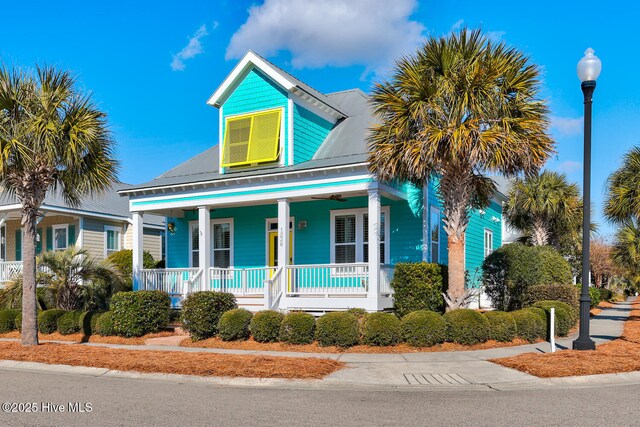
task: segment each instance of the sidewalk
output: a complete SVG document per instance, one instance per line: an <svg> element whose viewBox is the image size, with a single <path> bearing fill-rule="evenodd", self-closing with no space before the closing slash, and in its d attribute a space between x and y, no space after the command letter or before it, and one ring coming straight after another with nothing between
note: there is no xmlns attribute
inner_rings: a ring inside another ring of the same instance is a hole
<svg viewBox="0 0 640 427"><path fill-rule="evenodd" d="M238 385L274 385L341 386L412 387L419 386L437 388L447 388L451 387L501 389L524 388L535 388L563 384L583 385L640 382L640 373L613 374L584 377L541 379L515 370L491 363L488 359L507 357L529 352L550 352L549 342L528 345L473 351L439 352L421 352L397 354L367 354L347 353L337 354L260 351L191 348L175 346L164 346L142 345L138 346L90 343L82 345L135 350L154 350L180 352L204 352L224 354L244 354L277 356L326 358L346 362L348 367L329 376L322 380L308 381L234 379L209 379L217 384ZM631 310L631 300L616 304L615 308L605 309L591 320L591 335L598 345L617 338L622 334L625 321ZM0 364L0 368L31 369L40 364L7 361ZM118 373L107 374L105 369L100 375L123 375L127 377L141 377L167 378L172 376L154 374ZM557 340L557 348L562 349L570 348L576 335ZM88 369L95 373L95 368L67 367L61 368L66 372ZM45 370L59 366L43 365L37 370Z"/></svg>

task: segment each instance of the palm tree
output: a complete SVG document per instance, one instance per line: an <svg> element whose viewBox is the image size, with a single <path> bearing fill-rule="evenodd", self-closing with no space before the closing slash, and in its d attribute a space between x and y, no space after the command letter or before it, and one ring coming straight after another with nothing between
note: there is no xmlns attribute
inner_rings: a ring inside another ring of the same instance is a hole
<svg viewBox="0 0 640 427"><path fill-rule="evenodd" d="M493 43L478 31L464 28L457 33L438 38L432 37L414 54L398 60L391 80L376 84L372 96L372 104L381 124L372 128L369 138L371 172L384 181L409 181L420 187L430 179L438 180L437 190L443 205L443 219L448 240L449 262L449 307L464 305L465 298L464 279L465 233L469 222L470 210L487 206L496 186L485 174L490 172L513 176L521 172L536 173L553 151L554 143L548 135L547 105L538 96L540 83L539 70L523 53L506 46L504 42Z"/></svg>
<svg viewBox="0 0 640 427"><path fill-rule="evenodd" d="M106 115L97 108L90 96L77 88L75 79L70 73L46 66L38 68L33 72L16 69L0 68L0 188L16 195L21 205L22 225L24 231L23 264L24 285L22 307L22 345L37 345L36 291L36 264L35 260L36 220L40 213L40 207L48 192L58 190L70 206L77 206L82 196L103 192L115 181L118 164L114 157L114 142L107 127Z"/></svg>
<svg viewBox="0 0 640 427"><path fill-rule="evenodd" d="M607 190L607 194L604 212L607 219L612 223L621 225L640 217L640 147L633 147L630 151L625 154L622 166L611 174L608 179Z"/></svg>
<svg viewBox="0 0 640 427"><path fill-rule="evenodd" d="M636 283L640 278L640 232L639 221L636 219L632 219L620 226L616 233L615 240L611 253L613 260L626 274L627 278Z"/></svg>
<svg viewBox="0 0 640 427"><path fill-rule="evenodd" d="M509 191L508 200L504 208L505 215L508 223L520 231L534 246L540 246L555 243L555 246L560 246L560 240L570 234L575 234L581 228L582 214L582 204L577 184L568 182L565 174L545 170L538 175L515 179Z"/></svg>

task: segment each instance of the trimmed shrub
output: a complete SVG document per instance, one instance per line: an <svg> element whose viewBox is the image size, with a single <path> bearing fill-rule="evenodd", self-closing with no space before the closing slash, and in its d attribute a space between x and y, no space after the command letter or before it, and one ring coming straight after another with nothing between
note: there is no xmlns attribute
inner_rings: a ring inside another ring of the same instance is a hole
<svg viewBox="0 0 640 427"><path fill-rule="evenodd" d="M578 317L576 312L567 304L557 301L539 301L533 305L546 311L548 329L550 329L550 309L555 307L556 325L556 331L559 336L566 336L572 327L576 324Z"/></svg>
<svg viewBox="0 0 640 427"><path fill-rule="evenodd" d="M600 293L598 288L593 287L589 287L589 294L591 302L590 303L590 307L593 308L595 307L601 302L601 298Z"/></svg>
<svg viewBox="0 0 640 427"><path fill-rule="evenodd" d="M105 312L101 311L84 311L80 317L79 321L80 329L86 337L96 333L96 325L98 318Z"/></svg>
<svg viewBox="0 0 640 427"><path fill-rule="evenodd" d="M218 323L222 314L227 311L237 308L234 296L229 293L210 291L203 291L189 294L183 303L182 310L182 327L191 334L192 340L196 341L209 338L215 336L218 332Z"/></svg>
<svg viewBox="0 0 640 427"><path fill-rule="evenodd" d="M466 345L473 345L488 341L490 334L490 329L488 320L482 314L470 309L457 309L448 312L443 316L447 326L447 340L456 343Z"/></svg>
<svg viewBox="0 0 640 427"><path fill-rule="evenodd" d="M395 265L394 273L391 285L394 291L394 312L401 317L413 311L422 310L426 310L442 312L444 308L444 300L442 295L447 289L447 279L448 275L446 266L433 263L419 262L421 263L399 263Z"/></svg>
<svg viewBox="0 0 640 427"><path fill-rule="evenodd" d="M49 310L41 311L38 316L37 320L38 324L38 329L41 333L45 334L49 334L53 333L57 331L57 319L66 313L66 310L56 309L51 309Z"/></svg>
<svg viewBox="0 0 640 427"><path fill-rule="evenodd" d="M316 323L316 328L315 337L320 346L336 346L346 348L353 346L359 343L360 335L358 319L353 315L347 312L332 312L324 315L319 318Z"/></svg>
<svg viewBox="0 0 640 427"><path fill-rule="evenodd" d="M282 313L270 310L260 311L254 315L250 323L249 329L255 341L260 342L274 342L278 341L282 321L284 317Z"/></svg>
<svg viewBox="0 0 640 427"><path fill-rule="evenodd" d="M489 325L489 338L496 341L503 342L509 342L516 338L517 334L517 326L515 320L510 312L494 311L490 311L483 314L487 320Z"/></svg>
<svg viewBox="0 0 640 427"><path fill-rule="evenodd" d="M402 338L410 345L416 347L426 347L445 342L447 329L446 322L440 314L429 310L420 310L409 313L401 319L401 324Z"/></svg>
<svg viewBox="0 0 640 427"><path fill-rule="evenodd" d="M250 337L249 328L253 315L252 313L245 309L237 308L239 309L234 309L224 312L221 316L218 324L219 336L224 341L246 340Z"/></svg>
<svg viewBox="0 0 640 427"><path fill-rule="evenodd" d="M539 314L533 310L529 309L523 309L512 312L511 314L517 325L517 333L519 337L528 341L533 342L546 335L546 327L545 323L541 318Z"/></svg>
<svg viewBox="0 0 640 427"><path fill-rule="evenodd" d="M22 320L22 313L20 310L19 312L15 318L14 321L16 330L21 330Z"/></svg>
<svg viewBox="0 0 640 427"><path fill-rule="evenodd" d="M162 328L167 326L169 321L170 302L170 298L166 292L158 291L137 291L133 292L122 292L114 294L111 300L111 308L115 333L120 336L127 337L136 337L151 333L157 332Z"/></svg>
<svg viewBox="0 0 640 427"><path fill-rule="evenodd" d="M604 288L599 288L600 298L601 301L608 301L612 299L613 297L613 293L611 290Z"/></svg>
<svg viewBox="0 0 640 427"><path fill-rule="evenodd" d="M570 285L572 278L570 265L562 255L552 248L547 246L527 246L517 243L513 243L501 247L488 256L482 264L483 280L486 292L497 309L508 311L519 309L526 305L523 297L531 286L541 285L560 284Z"/></svg>
<svg viewBox="0 0 640 427"><path fill-rule="evenodd" d="M284 316L281 324L279 337L281 341L293 344L308 344L314 341L315 325L315 318L310 314L302 312L293 312Z"/></svg>
<svg viewBox="0 0 640 427"><path fill-rule="evenodd" d="M523 299L523 303L525 307L530 306L539 301L560 301L567 304L577 310L579 309L579 294L574 285L564 285L552 284L550 285L537 285L529 287L525 292Z"/></svg>
<svg viewBox="0 0 640 427"><path fill-rule="evenodd" d="M105 336L111 336L115 335L115 330L113 322L113 313L111 310L100 315L97 320L95 330L98 335Z"/></svg>
<svg viewBox="0 0 640 427"><path fill-rule="evenodd" d="M130 291L132 290L133 264L133 259L132 250L128 249L124 249L110 254L107 258L120 272L124 282L124 289ZM156 268L156 263L152 255L147 251L143 251L143 268L148 269L152 269Z"/></svg>
<svg viewBox="0 0 640 427"><path fill-rule="evenodd" d="M378 312L370 314L367 316L363 326L363 340L364 344L375 346L391 346L399 343L402 337L400 320L394 315L390 313Z"/></svg>
<svg viewBox="0 0 640 427"><path fill-rule="evenodd" d="M2 309L0 312L0 333L4 333L12 331L16 329L16 324L15 320L20 312L19 310L11 309Z"/></svg>
<svg viewBox="0 0 640 427"><path fill-rule="evenodd" d="M78 311L68 311L57 319L57 330L60 334L64 335L68 335L79 332L81 328L80 318L84 312Z"/></svg>

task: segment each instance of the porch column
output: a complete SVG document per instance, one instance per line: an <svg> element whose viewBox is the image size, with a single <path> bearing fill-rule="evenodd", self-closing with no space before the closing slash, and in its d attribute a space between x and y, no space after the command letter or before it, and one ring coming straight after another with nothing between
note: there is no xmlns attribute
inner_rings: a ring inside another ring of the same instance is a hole
<svg viewBox="0 0 640 427"><path fill-rule="evenodd" d="M202 206L198 207L199 219L198 225L199 235L199 268L203 270L201 278L202 290L206 290L208 288L207 284L207 280L209 276L209 269L211 266L211 230L210 207Z"/></svg>
<svg viewBox="0 0 640 427"><path fill-rule="evenodd" d="M378 306L377 302L379 294L380 256L380 217L381 213L379 192L377 188L372 188L368 190L368 256L369 282L368 297L376 300L376 311Z"/></svg>
<svg viewBox="0 0 640 427"><path fill-rule="evenodd" d="M279 199L278 202L278 267L288 265L289 261L289 254L290 250L289 245L289 224L290 210L289 201L286 199ZM281 277L285 277L284 273Z"/></svg>
<svg viewBox="0 0 640 427"><path fill-rule="evenodd" d="M141 270L143 267L143 212L133 212L132 216L133 238L132 256L133 286L133 290L141 290L143 285L141 282Z"/></svg>

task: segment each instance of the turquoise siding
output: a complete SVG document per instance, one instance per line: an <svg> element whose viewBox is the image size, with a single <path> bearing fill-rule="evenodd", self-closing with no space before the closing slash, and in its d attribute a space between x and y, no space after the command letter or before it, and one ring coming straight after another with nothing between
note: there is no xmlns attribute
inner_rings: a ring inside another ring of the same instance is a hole
<svg viewBox="0 0 640 427"><path fill-rule="evenodd" d="M294 134L293 138L294 144L294 163L296 164L310 160L323 142L334 125L301 106L294 104L294 114L293 118L294 122Z"/></svg>
<svg viewBox="0 0 640 427"><path fill-rule="evenodd" d="M485 213L481 215L477 210L472 212L466 235L465 254L465 265L469 280L470 285L476 286L480 283L482 273L481 266L484 259L484 230L489 228L493 233L493 250L497 249L501 246L502 240L502 209L500 205L493 200L488 208L484 209ZM497 221L492 218L498 218L501 221Z"/></svg>
<svg viewBox="0 0 640 427"><path fill-rule="evenodd" d="M288 95L286 91L257 69L253 68L246 75L223 104L223 138L226 124L225 117L232 115L244 114L262 110L283 107L284 133L281 140L285 142L282 151L286 157L288 150Z"/></svg>

